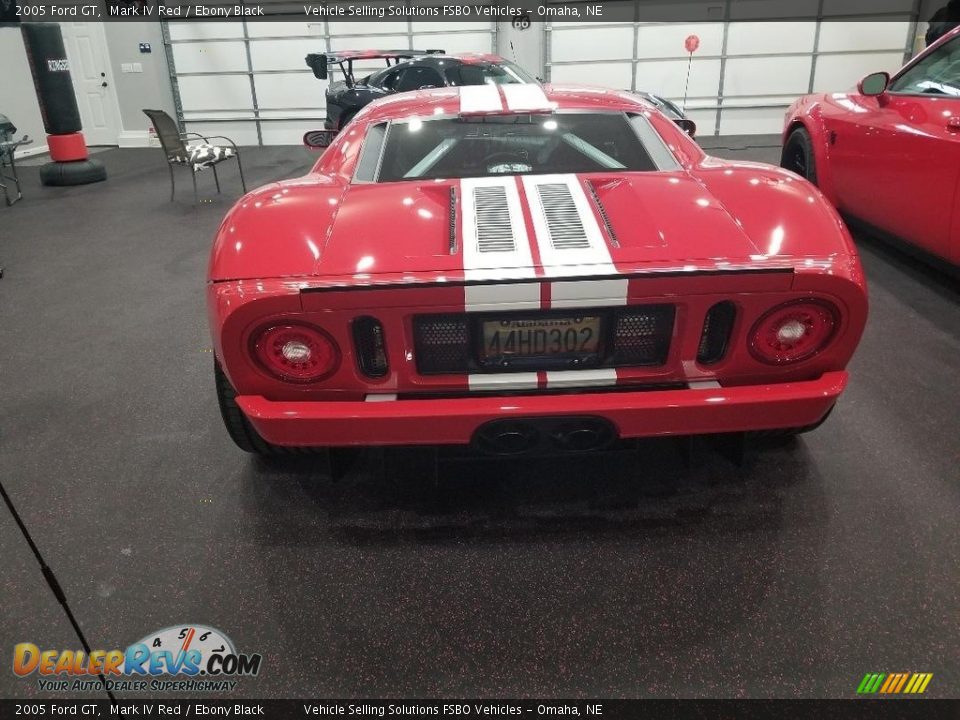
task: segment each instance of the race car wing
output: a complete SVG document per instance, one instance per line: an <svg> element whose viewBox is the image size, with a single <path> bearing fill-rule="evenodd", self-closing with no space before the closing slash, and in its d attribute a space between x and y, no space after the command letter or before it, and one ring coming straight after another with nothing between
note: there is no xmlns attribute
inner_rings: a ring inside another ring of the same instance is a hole
<svg viewBox="0 0 960 720"><path fill-rule="evenodd" d="M340 68L349 87L354 85L353 68L354 61L385 59L387 66L398 63L402 60L433 54L443 54L444 50L436 49L424 50L355 50L308 54L305 59L307 66L311 68L316 78L323 80L328 78L330 64L337 64Z"/></svg>

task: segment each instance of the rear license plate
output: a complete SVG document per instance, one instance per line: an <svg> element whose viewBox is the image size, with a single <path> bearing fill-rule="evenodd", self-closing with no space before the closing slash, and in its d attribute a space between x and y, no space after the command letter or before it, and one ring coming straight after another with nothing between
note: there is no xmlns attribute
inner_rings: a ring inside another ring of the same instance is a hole
<svg viewBox="0 0 960 720"><path fill-rule="evenodd" d="M485 364L496 362L509 364L513 361L533 361L540 359L548 361L569 360L592 365L599 357L601 330L601 316L589 316L512 318L508 319L487 320L482 323L482 343L481 358Z"/></svg>

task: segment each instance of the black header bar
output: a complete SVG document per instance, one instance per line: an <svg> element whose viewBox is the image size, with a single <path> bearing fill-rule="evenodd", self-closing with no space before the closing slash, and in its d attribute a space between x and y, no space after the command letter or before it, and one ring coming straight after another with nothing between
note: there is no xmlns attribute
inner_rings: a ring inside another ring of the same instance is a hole
<svg viewBox="0 0 960 720"><path fill-rule="evenodd" d="M423 718L445 718L454 720L499 719L590 718L594 720L618 720L630 718L685 720L765 720L769 718L796 720L838 720L857 719L936 720L959 717L960 700L919 699L785 700L391 700L200 700L122 700L114 703L94 698L58 700L0 700L0 718L43 718L62 717L85 718L157 717L184 718L303 718L310 719L343 718L352 720Z"/></svg>
<svg viewBox="0 0 960 720"><path fill-rule="evenodd" d="M588 1L464 0L459 2L439 0L237 0L199 0L192 2L169 0L10 0L9 8L3 2L3 20L16 22L45 21L214 21L231 22L254 21L302 21L322 23L326 21L377 22L393 21L444 22L516 22L528 28L532 23L714 22L729 20L762 21L813 20L822 9L825 18L840 20L917 20L917 0L846 0L823 5L817 0L759 3L754 0L605 0Z"/></svg>

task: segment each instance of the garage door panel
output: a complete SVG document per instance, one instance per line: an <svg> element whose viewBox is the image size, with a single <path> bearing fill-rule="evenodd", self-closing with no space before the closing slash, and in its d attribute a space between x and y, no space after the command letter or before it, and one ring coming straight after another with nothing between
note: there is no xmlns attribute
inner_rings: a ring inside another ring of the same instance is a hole
<svg viewBox="0 0 960 720"><path fill-rule="evenodd" d="M406 35L408 27L407 21L399 22L395 21L374 23L357 21L330 21L329 26L329 32L330 36L343 35L369 35L373 33L391 35Z"/></svg>
<svg viewBox="0 0 960 720"><path fill-rule="evenodd" d="M492 50L495 24L490 22L464 23L325 21L297 21L247 23L248 38L243 37L244 23L167 23L181 104L181 117L192 125L209 121L235 120L248 142L256 142L257 127L265 144L299 142L305 129L320 126L325 115L325 91L329 83L315 79L303 60L308 53L340 50L442 48L451 52L488 52ZM354 63L355 76L359 79L386 67L383 59ZM334 66L329 81L342 81L342 73ZM414 26L419 32L407 32Z"/></svg>
<svg viewBox="0 0 960 720"><path fill-rule="evenodd" d="M431 22L415 21L411 23L411 28L414 33L418 33L435 32L439 30L452 31L476 31L480 30L489 31L493 28L491 23L471 22L449 22L445 20L441 23Z"/></svg>
<svg viewBox="0 0 960 720"><path fill-rule="evenodd" d="M352 37L331 37L330 42L331 50L356 50L379 49L408 49L408 35L365 35Z"/></svg>
<svg viewBox="0 0 960 720"><path fill-rule="evenodd" d="M668 24L639 25L637 36L636 53L637 58L677 58L686 56L685 39L691 35L697 35L700 39L700 47L697 51L697 55L720 55L723 47L723 23L674 23Z"/></svg>
<svg viewBox="0 0 960 720"><path fill-rule="evenodd" d="M721 115L719 134L723 135L756 134L779 134L783 128L784 109L778 108L749 109L745 108L735 109L724 109Z"/></svg>
<svg viewBox="0 0 960 720"><path fill-rule="evenodd" d="M309 73L283 73L254 76L258 107L275 109L284 108L297 108L323 106L325 102L325 92L328 82L318 80Z"/></svg>
<svg viewBox="0 0 960 720"><path fill-rule="evenodd" d="M326 114L324 106L321 105L304 109L261 109L259 112L259 118L269 120L295 120L300 123L304 132L308 129L322 127L322 122Z"/></svg>
<svg viewBox="0 0 960 720"><path fill-rule="evenodd" d="M794 21L796 22L733 22L729 24L727 52L731 55L777 54L794 53L813 53L816 33L816 22Z"/></svg>
<svg viewBox="0 0 960 720"><path fill-rule="evenodd" d="M251 60L253 71L270 70L306 70L305 58L308 53L321 53L327 51L325 40L319 38L315 39L252 40L250 44Z"/></svg>
<svg viewBox="0 0 960 720"><path fill-rule="evenodd" d="M243 27L240 23L218 22L194 22L168 22L168 27L171 40L195 40L217 38L243 38Z"/></svg>
<svg viewBox="0 0 960 720"><path fill-rule="evenodd" d="M551 82L562 83L579 83L591 85L601 85L610 87L626 89L630 88L632 77L632 63L628 62L618 63L599 63L558 65L550 68Z"/></svg>
<svg viewBox="0 0 960 720"><path fill-rule="evenodd" d="M475 52L488 53L492 52L490 33L480 32L474 33L426 34L413 34L414 49L441 49L449 53Z"/></svg>
<svg viewBox="0 0 960 720"><path fill-rule="evenodd" d="M636 89L651 92L669 97L683 98L686 80L688 60L669 60L667 61L642 61L637 65ZM689 91L689 97L716 97L719 91L721 64L720 59L706 60L695 60L691 64Z"/></svg>
<svg viewBox="0 0 960 720"><path fill-rule="evenodd" d="M321 38L325 33L325 22L300 22L273 21L269 22L247 22L247 30L249 38L268 37L315 36Z"/></svg>
<svg viewBox="0 0 960 720"><path fill-rule="evenodd" d="M239 146L258 145L258 135L255 122L251 121L219 122L193 122L186 120L186 131L191 132L196 132L206 136L215 136L220 135L228 137Z"/></svg>
<svg viewBox="0 0 960 720"><path fill-rule="evenodd" d="M585 41L585 30L581 28L573 29L557 26L551 31L551 61L567 61L629 59L633 56L633 26L608 28L598 28L587 31L589 41Z"/></svg>
<svg viewBox="0 0 960 720"><path fill-rule="evenodd" d="M710 108L698 109L689 107L685 111L685 116L693 121L697 126L697 135L712 135L714 132L716 117L716 108Z"/></svg>
<svg viewBox="0 0 960 720"><path fill-rule="evenodd" d="M220 111L198 110L184 110L184 121L196 123L211 120L254 120L254 115L252 109L243 109L241 110L224 110Z"/></svg>
<svg viewBox="0 0 960 720"><path fill-rule="evenodd" d="M804 57L769 57L759 61L749 58L727 60L724 84L724 95L780 95L790 93L801 95L808 90L812 61L812 56Z"/></svg>
<svg viewBox="0 0 960 720"><path fill-rule="evenodd" d="M871 53L859 55L825 56L818 59L814 81L814 91L819 92L844 91L855 87L858 81L868 74L880 71L895 72L903 63L903 53Z"/></svg>
<svg viewBox="0 0 960 720"><path fill-rule="evenodd" d="M181 101L184 111L202 109L218 110L253 109L249 77L243 75L236 76L220 76L211 81L210 76L180 77L179 84Z"/></svg>
<svg viewBox="0 0 960 720"><path fill-rule="evenodd" d="M291 121L266 121L261 124L261 132L264 145L301 145L304 133L316 125L303 121L293 120ZM313 154L304 149L304 166L309 166L319 157L319 153Z"/></svg>
<svg viewBox="0 0 960 720"><path fill-rule="evenodd" d="M224 72L245 71L247 67L246 50L243 41L225 41L227 42L191 43L177 44L173 46L173 54L176 67L178 73L203 72Z"/></svg>
<svg viewBox="0 0 960 720"><path fill-rule="evenodd" d="M845 51L885 49L890 50L899 50L906 47L911 23L896 21L874 22L844 21L826 21L822 23L819 45L820 51Z"/></svg>

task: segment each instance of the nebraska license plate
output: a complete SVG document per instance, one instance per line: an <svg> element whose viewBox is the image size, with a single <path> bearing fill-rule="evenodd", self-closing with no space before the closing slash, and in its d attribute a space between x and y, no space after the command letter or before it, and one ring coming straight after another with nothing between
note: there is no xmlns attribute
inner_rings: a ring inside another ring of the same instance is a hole
<svg viewBox="0 0 960 720"><path fill-rule="evenodd" d="M548 316L544 317L516 317L508 319L487 320L482 323L483 348L482 353L483 360L502 359L541 358L548 359L597 357L600 345L601 316L574 316L566 317Z"/></svg>

